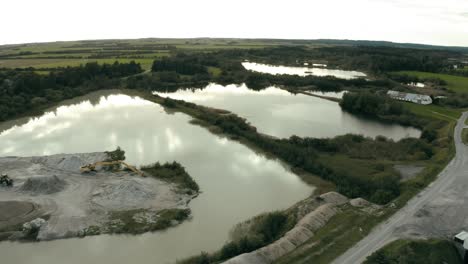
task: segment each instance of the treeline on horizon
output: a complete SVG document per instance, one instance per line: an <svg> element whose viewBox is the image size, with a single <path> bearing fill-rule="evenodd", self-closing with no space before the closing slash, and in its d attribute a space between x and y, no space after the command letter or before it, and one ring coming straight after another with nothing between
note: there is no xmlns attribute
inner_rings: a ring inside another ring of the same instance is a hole
<svg viewBox="0 0 468 264"><path fill-rule="evenodd" d="M251 59L263 60L266 62L282 62L288 64L296 64L303 61L312 60L310 61L324 60L328 61L328 64L334 66L340 66L340 68L351 70L360 70L375 73L394 71L403 71L408 70L434 72L439 72L452 66L447 59L453 57L461 56L460 52L440 50L414 49L405 48L362 46L340 46L316 48L296 47L289 47L285 46L272 50L249 50L247 56Z"/></svg>
<svg viewBox="0 0 468 264"><path fill-rule="evenodd" d="M281 85L289 87L308 87L314 89L326 91L337 91L349 87L357 87L361 88L374 87L390 89L394 88L396 84L388 79L368 80L361 78L348 80L332 77L281 75L274 75L248 71L240 64L246 59L254 62L290 65L301 65L305 61L317 61L325 60L330 65L352 70L359 70L377 74L390 71L410 70L436 72L446 70L451 66L446 59L459 53L451 51L408 49L385 47L353 46L317 48L313 49L305 47L288 47L283 47L247 50L227 50L208 53L177 53L172 56L155 60L152 67L152 75L132 77L128 80L128 87L159 91L174 91L178 88L200 88L211 82L222 84L238 84L245 83L252 89L262 89L274 85ZM218 70L218 75L209 71L214 68Z"/></svg>
<svg viewBox="0 0 468 264"><path fill-rule="evenodd" d="M89 63L76 67L72 67L62 68L45 75L38 74L30 70L16 70L6 69L0 70L0 122L9 119L35 109L37 107L47 105L48 103L57 102L87 93L95 90L109 88L114 82L112 80L118 78L136 74L142 72L141 65L133 62L127 63L122 63L116 62L112 64L105 64Z"/></svg>

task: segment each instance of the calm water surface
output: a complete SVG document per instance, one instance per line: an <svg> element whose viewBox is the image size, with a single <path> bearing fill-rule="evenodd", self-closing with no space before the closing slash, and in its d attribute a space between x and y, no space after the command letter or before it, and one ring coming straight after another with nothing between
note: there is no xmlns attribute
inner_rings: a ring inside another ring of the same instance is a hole
<svg viewBox="0 0 468 264"><path fill-rule="evenodd" d="M309 75L320 76L333 76L338 78L347 79L353 79L362 77L366 77L366 74L361 72L355 71L351 71L332 69L328 69L320 67L299 67L283 66L263 64L251 62L243 62L242 64L245 69L252 71L271 74L277 75L280 74L294 75L305 76Z"/></svg>
<svg viewBox="0 0 468 264"><path fill-rule="evenodd" d="M228 110L245 118L261 132L278 137L287 138L293 135L304 137L332 137L349 133L361 134L372 137L380 135L397 140L406 137L420 137L420 131L414 128L382 123L357 117L342 110L338 103L324 99L301 94L295 95L281 89L272 87L259 91L250 90L244 85L240 86L232 85L224 86L215 84L211 84L204 89L180 90L174 93L156 93L160 96L183 100L207 106ZM328 93L324 96L340 97L343 93Z"/></svg>
<svg viewBox="0 0 468 264"><path fill-rule="evenodd" d="M159 105L137 98L116 94L74 103L60 107L55 111L33 119L24 124L0 132L0 156L15 155L23 156L102 151L115 149L119 145L126 151L127 160L131 163L139 165L160 161L179 161L199 184L203 193L190 203L193 213L193 219L167 231L134 236L120 235L109 235L35 243L20 243L4 242L0 243L1 263L62 264L66 263L77 264L87 263L112 264L145 263L166 263L205 251L210 251L220 248L227 239L229 230L237 223L260 213L286 208L311 194L314 189L307 185L278 162L270 160L242 145L210 133L205 129L189 123L190 117L180 113L168 114Z"/></svg>

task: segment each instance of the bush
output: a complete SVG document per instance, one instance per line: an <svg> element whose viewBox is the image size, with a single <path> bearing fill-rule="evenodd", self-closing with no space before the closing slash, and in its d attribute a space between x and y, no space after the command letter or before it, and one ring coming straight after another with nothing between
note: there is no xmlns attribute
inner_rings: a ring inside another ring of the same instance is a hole
<svg viewBox="0 0 468 264"><path fill-rule="evenodd" d="M294 224L290 216L283 212L273 212L260 215L252 219L238 225L236 228L243 226L248 226L247 230L243 230L241 235L234 240L225 244L219 251L209 255L203 252L198 256L192 257L179 262L181 264L215 263L221 262L244 253L251 252L273 242L282 236L295 225Z"/></svg>
<svg viewBox="0 0 468 264"><path fill-rule="evenodd" d="M141 170L147 173L153 177L166 181L177 184L181 190L186 190L190 193L195 192L199 192L199 186L185 170L185 168L180 164L174 161L175 162L162 164L158 162L154 164L146 166L142 166Z"/></svg>

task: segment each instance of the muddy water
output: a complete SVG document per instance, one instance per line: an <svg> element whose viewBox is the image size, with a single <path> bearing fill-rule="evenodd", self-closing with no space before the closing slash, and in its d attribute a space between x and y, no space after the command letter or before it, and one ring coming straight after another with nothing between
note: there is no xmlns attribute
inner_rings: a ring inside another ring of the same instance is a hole
<svg viewBox="0 0 468 264"><path fill-rule="evenodd" d="M228 231L237 223L260 213L286 208L311 194L313 188L305 184L277 161L270 160L242 145L210 133L205 129L189 123L190 117L180 113L168 114L160 106L144 100L123 95L110 95L103 97L91 98L91 101L80 101L60 107L55 111L29 121L25 123L0 132L0 156L17 155L25 156L110 150L120 145L126 151L127 161L137 165L146 164L156 161L180 161L199 184L203 193L189 204L193 211L193 219L167 231L134 236L120 235L106 235L84 238L35 243L18 243L4 242L0 243L1 263L32 263L36 264L89 263L111 264L144 263L162 263L171 262L204 251L211 251L219 248L228 238Z"/></svg>
<svg viewBox="0 0 468 264"><path fill-rule="evenodd" d="M280 74L294 75L305 76L309 75L318 76L333 76L337 78L346 79L365 78L366 74L361 72L355 71L350 71L334 69L330 69L319 67L298 67L284 66L263 64L251 62L243 62L242 64L245 69L252 71L271 74L277 75Z"/></svg>
<svg viewBox="0 0 468 264"><path fill-rule="evenodd" d="M295 95L281 89L272 87L259 91L250 90L245 85L239 86L232 85L224 86L212 84L203 89L189 90L180 90L174 93L157 93L162 96L188 101L207 106L229 110L245 118L261 132L278 137L287 138L293 135L304 137L332 137L349 133L361 134L372 137L380 135L397 140L406 137L420 137L420 131L415 128L377 122L361 118L343 111L337 102L311 96L300 94ZM341 93L328 93L324 96L340 98Z"/></svg>

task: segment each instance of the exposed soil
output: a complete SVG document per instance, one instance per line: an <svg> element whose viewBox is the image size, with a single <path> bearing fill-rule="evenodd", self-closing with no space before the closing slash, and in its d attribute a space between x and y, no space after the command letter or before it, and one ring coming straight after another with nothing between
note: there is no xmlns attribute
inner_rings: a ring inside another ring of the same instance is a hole
<svg viewBox="0 0 468 264"><path fill-rule="evenodd" d="M132 172L124 171L113 172L101 170L83 175L79 170L81 166L108 158L106 153L89 153L87 154L68 154L38 157L8 157L0 158L1 173L7 173L14 181L14 187L0 187L0 232L25 223L34 219L47 216L47 223L41 227L37 237L39 241L84 235L89 227L101 227L108 224L111 213L120 211L143 210L155 213L167 209L188 209L188 204L195 195L188 195L178 191L175 185L150 177L144 178ZM4 239L14 239L11 237L0 236Z"/></svg>
<svg viewBox="0 0 468 264"><path fill-rule="evenodd" d="M401 181L406 181L411 179L417 176L424 168L424 166L410 165L395 165L394 168L400 173L401 177Z"/></svg>

